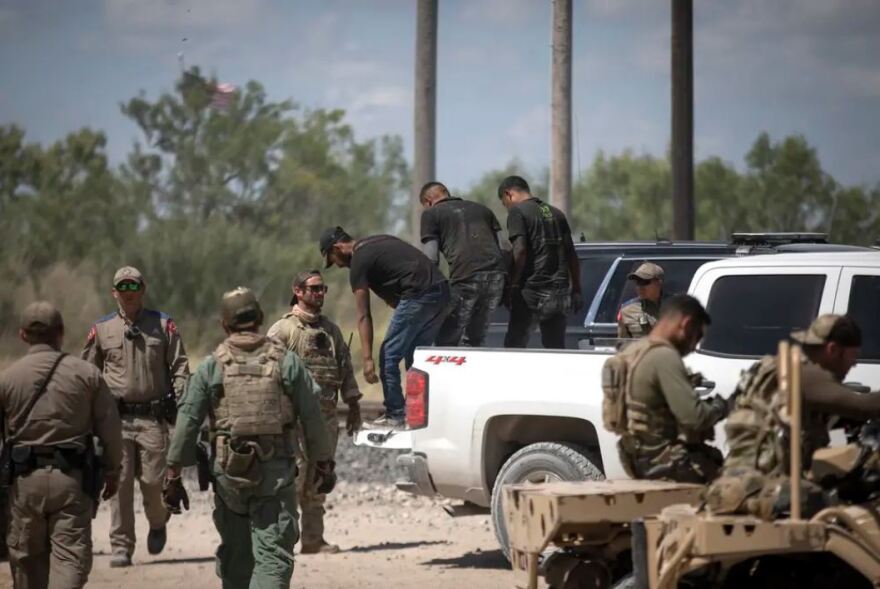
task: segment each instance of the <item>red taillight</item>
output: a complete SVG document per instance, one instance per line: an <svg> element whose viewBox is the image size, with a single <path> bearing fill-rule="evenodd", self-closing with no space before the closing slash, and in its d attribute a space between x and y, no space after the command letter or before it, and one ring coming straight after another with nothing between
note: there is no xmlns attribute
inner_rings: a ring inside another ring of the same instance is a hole
<svg viewBox="0 0 880 589"><path fill-rule="evenodd" d="M406 375L406 419L407 425L410 429L414 429L426 427L428 415L428 374L423 371L413 368L408 371Z"/></svg>

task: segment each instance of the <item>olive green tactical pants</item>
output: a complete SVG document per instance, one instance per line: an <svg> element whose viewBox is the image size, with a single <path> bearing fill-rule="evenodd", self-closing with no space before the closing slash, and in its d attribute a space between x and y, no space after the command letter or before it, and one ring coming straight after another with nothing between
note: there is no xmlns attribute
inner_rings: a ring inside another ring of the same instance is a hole
<svg viewBox="0 0 880 589"><path fill-rule="evenodd" d="M299 501L301 517L301 533L303 545L316 545L323 541L326 494L317 494L312 483L315 479L316 463L309 460L304 449L305 441L301 426L297 429L298 439L298 446L296 454L296 461L300 473L296 482L297 493ZM333 456L336 451L339 433L339 426L336 402L321 400L321 411L330 440Z"/></svg>
<svg viewBox="0 0 880 589"><path fill-rule="evenodd" d="M91 525L93 502L82 490L80 471L63 472L54 468L39 468L26 475L17 477L10 490L11 518L7 540L14 586L18 589L78 589L86 584L92 565Z"/></svg>
<svg viewBox="0 0 880 589"><path fill-rule="evenodd" d="M226 477L215 472L217 482L213 518L221 540L216 553L216 571L222 582L223 589L288 589L294 569L293 550L299 536L296 518L296 493L294 483L294 460L282 458L261 463L262 479L256 486L244 488L234 486Z"/></svg>
<svg viewBox="0 0 880 589"><path fill-rule="evenodd" d="M110 536L112 551L116 553L125 553L131 556L134 552L136 542L134 504L134 481L138 481L143 500L144 511L151 529L160 529L166 525L168 514L162 499L162 483L166 466L166 457L168 442L167 426L151 418L126 416L123 420L123 450L119 488L118 493L110 500L111 514Z"/></svg>

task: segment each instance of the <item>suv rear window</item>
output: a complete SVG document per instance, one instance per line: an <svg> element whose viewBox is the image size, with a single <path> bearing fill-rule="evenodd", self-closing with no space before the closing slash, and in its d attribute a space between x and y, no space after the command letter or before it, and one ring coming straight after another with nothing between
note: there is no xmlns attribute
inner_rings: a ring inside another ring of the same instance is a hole
<svg viewBox="0 0 880 589"><path fill-rule="evenodd" d="M870 275L855 275L852 281L847 313L855 320L862 330L863 343L860 358L867 360L880 360L880 276Z"/></svg>
<svg viewBox="0 0 880 589"><path fill-rule="evenodd" d="M703 351L743 356L758 356L776 352L780 340L787 338L792 330L806 328L817 315L826 279L825 275L787 275L735 275L722 277L712 285L707 311L713 319L700 346Z"/></svg>
<svg viewBox="0 0 880 589"><path fill-rule="evenodd" d="M627 276L639 266L645 259L626 259L619 262L605 292L595 318L595 323L616 323L618 311L622 303L636 296L633 282L627 280ZM664 269L664 296L687 292L694 274L699 267L710 260L702 259L650 259Z"/></svg>

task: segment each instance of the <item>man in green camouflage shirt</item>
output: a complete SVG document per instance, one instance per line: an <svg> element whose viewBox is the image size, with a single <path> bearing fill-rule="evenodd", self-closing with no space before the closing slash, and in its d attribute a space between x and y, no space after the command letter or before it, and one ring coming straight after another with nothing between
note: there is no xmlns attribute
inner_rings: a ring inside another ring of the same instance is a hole
<svg viewBox="0 0 880 589"><path fill-rule="evenodd" d="M194 464L199 430L205 418L209 417L213 451L212 472L215 482L214 521L221 539L217 552L217 572L224 588L289 588L293 570L293 550L298 538L295 483L296 471L294 456L297 424L302 427L307 452L317 463L315 478L308 482L324 493L331 491L336 479L330 446L318 403L319 389L298 357L258 332L264 316L253 291L240 287L225 294L222 303L223 327L229 337L202 363L190 380L179 406L176 426L170 445L163 497L170 512L179 514L181 505L188 509L188 500L180 478L182 467Z"/></svg>

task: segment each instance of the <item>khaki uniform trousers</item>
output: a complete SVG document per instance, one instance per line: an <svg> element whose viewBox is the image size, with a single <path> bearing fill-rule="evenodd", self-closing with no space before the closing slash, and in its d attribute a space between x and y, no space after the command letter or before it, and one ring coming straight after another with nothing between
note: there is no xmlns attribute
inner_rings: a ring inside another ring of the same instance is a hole
<svg viewBox="0 0 880 589"><path fill-rule="evenodd" d="M314 491L313 482L315 478L316 464L309 460L304 449L305 443L301 427L298 427L298 442L296 454L296 460L299 473L296 483L301 515L301 536L303 545L314 545L323 541L326 494L319 494ZM335 456L338 441L339 427L336 401L320 400L321 411L327 430L333 455Z"/></svg>
<svg viewBox="0 0 880 589"><path fill-rule="evenodd" d="M113 553L133 554L136 542L134 508L134 482L137 478L143 499L144 510L151 529L162 529L168 520L168 513L162 500L162 483L166 467L166 456L168 448L168 435L166 426L152 418L126 415L123 419L123 451L119 489L118 493L110 500L111 512L110 540Z"/></svg>
<svg viewBox="0 0 880 589"><path fill-rule="evenodd" d="M7 539L14 586L18 589L75 589L85 586L92 566L92 552L91 529L93 502L81 489L81 471L75 470L65 473L53 467L45 467L16 478L10 490L11 519Z"/></svg>

